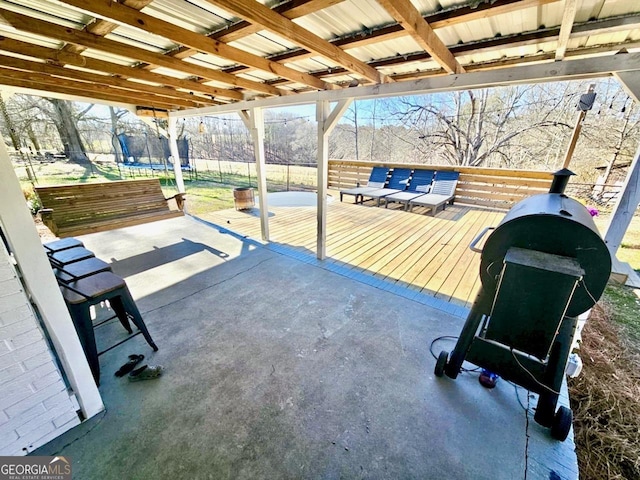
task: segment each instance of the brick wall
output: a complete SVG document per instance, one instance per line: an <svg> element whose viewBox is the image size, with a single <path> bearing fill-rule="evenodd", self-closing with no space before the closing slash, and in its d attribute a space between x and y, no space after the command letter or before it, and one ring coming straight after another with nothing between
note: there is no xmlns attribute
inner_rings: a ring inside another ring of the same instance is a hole
<svg viewBox="0 0 640 480"><path fill-rule="evenodd" d="M44 444L80 423L77 413L78 404L67 388L58 369L14 267L4 245L0 241L0 455L23 455Z"/></svg>

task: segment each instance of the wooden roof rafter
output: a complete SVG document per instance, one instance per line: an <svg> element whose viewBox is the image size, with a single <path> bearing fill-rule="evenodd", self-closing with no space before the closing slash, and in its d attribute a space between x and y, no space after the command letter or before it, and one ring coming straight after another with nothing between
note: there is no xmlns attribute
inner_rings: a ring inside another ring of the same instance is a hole
<svg viewBox="0 0 640 480"><path fill-rule="evenodd" d="M232 61L265 71L274 73L284 78L318 89L330 89L334 87L311 75L293 69L215 40L138 11L125 5L108 0L59 0L64 3L100 16L110 21L116 21L137 28L142 28L148 32L171 40L179 44L188 46L198 51L225 58Z"/></svg>
<svg viewBox="0 0 640 480"><path fill-rule="evenodd" d="M531 8L559 2L561 0L496 0L495 2L481 3L475 7L467 6L458 7L443 11L427 14L422 17L434 30L464 23L480 19L484 19L513 12L525 8ZM345 36L330 40L331 43L343 49L349 49L362 47L399 38L409 34L398 22L391 25L386 25L360 32L353 32ZM313 56L313 53L303 48L301 48L270 56L271 60L281 62L287 61L289 62L299 60ZM241 66L226 67L222 71L237 74L251 69ZM369 63L375 66L375 61ZM275 83L282 83L281 80Z"/></svg>
<svg viewBox="0 0 640 480"><path fill-rule="evenodd" d="M577 4L578 0L566 0L560 30L556 51L555 60L560 61L564 58L574 22L577 10Z"/></svg>
<svg viewBox="0 0 640 480"><path fill-rule="evenodd" d="M31 44L3 36L0 40L0 50L19 54L45 61L54 65L71 65L85 68L123 79L131 78L164 85L168 89L172 88L186 90L186 93L197 92L210 98L212 103L223 103L213 99L216 97L225 95L236 100L243 100L243 94L237 91L220 89L189 80L180 79L118 64L73 53L64 49L54 49Z"/></svg>
<svg viewBox="0 0 640 480"><path fill-rule="evenodd" d="M68 43L80 45L116 55L183 72L238 87L244 88L269 95L279 95L285 92L274 87L242 78L234 75L188 63L157 53L91 34L87 32L66 27L34 18L2 8L0 8L0 15L15 29L51 38ZM223 89L219 96L225 96Z"/></svg>
<svg viewBox="0 0 640 480"><path fill-rule="evenodd" d="M433 29L409 0L377 0L414 39L423 48L449 73L464 73L464 68L460 65L451 52L435 33Z"/></svg>
<svg viewBox="0 0 640 480"><path fill-rule="evenodd" d="M52 65L45 63L25 60L0 54L0 63L3 67L28 72L35 73L82 82L88 82L93 85L103 85L107 87L111 86L123 96L131 96L134 104L136 98L144 97L168 103L172 102L176 105L186 107L196 107L217 104L209 99L196 96L163 87L154 86L79 70Z"/></svg>
<svg viewBox="0 0 640 480"><path fill-rule="evenodd" d="M184 0L6 0L0 7L1 29L16 28L4 36L0 30L0 49L10 56L3 67L10 71L28 72L114 88L116 95L160 100L187 109L270 96L283 97L315 91L336 90L356 79L362 84L382 85L387 82L491 70L534 62L559 62L578 56L592 56L598 63L604 54L613 54L624 46L633 52L640 47L640 5L612 0L600 0L597 8L575 0L471 0L443 10L422 11L430 2L374 0L285 0L270 8L261 0L200 0L186 4ZM538 30L524 30L538 25Z"/></svg>
<svg viewBox="0 0 640 480"><path fill-rule="evenodd" d="M524 33L459 44L450 47L450 51L456 56L477 54L490 52L507 48L516 48L543 43L557 41L560 31L560 27L552 27ZM574 25L572 38L588 37L600 34L605 30L611 32L631 28L640 28L640 15L616 17L602 20L594 20ZM534 57L524 57L520 55L510 58L504 58L479 64L466 65L465 70L491 69L506 64L528 63L535 61L554 60L555 52L536 55L537 60L528 60ZM399 55L383 59L373 61L369 64L377 68L386 67L430 59L432 57L426 52L421 51L415 53ZM583 47L567 52L567 56L574 56L590 52L594 53L612 51L613 45L598 45L589 48ZM406 74L390 75L395 80L400 80L442 74L443 70L430 70ZM333 69L314 72L314 74L324 78L330 75L340 75L345 73L345 69ZM635 40L621 45L637 48Z"/></svg>
<svg viewBox="0 0 640 480"><path fill-rule="evenodd" d="M353 57L334 45L302 27L280 14L254 0L205 0L213 5L223 9L253 24L259 25L264 29L288 39L294 43L300 45L316 54L330 59L351 72L358 74L375 83L385 83L391 80L364 62Z"/></svg>

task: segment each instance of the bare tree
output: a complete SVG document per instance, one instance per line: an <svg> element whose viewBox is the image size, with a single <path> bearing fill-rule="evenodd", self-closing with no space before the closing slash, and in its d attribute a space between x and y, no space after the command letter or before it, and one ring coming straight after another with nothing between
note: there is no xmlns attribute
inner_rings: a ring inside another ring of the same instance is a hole
<svg viewBox="0 0 640 480"><path fill-rule="evenodd" d="M88 161L85 147L77 127L77 121L92 108L94 104L89 104L83 111L76 111L72 103L68 101L52 98L45 99L54 109L49 110L52 117L55 121L55 125L63 145L65 155L69 160L80 163Z"/></svg>
<svg viewBox="0 0 640 480"><path fill-rule="evenodd" d="M21 147L20 142L14 123L8 113L6 105L4 100L0 93L0 109L5 126L14 147L17 152Z"/></svg>
<svg viewBox="0 0 640 480"><path fill-rule="evenodd" d="M512 166L516 138L530 131L548 127L561 128L571 128L566 122L553 118L554 112L561 107L564 100L563 96L547 101L547 107L534 118L529 115L528 106L533 102L532 87L510 87L505 89L454 92L431 97L404 97L397 102L392 114L413 128L422 142L416 145L419 151L430 158L438 157L446 163L465 166L477 166L486 165L492 158L503 166Z"/></svg>

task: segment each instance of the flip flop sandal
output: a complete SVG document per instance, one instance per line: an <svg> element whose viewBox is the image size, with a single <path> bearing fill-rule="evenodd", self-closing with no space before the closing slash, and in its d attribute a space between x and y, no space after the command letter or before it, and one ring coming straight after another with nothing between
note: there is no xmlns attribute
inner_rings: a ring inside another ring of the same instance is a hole
<svg viewBox="0 0 640 480"><path fill-rule="evenodd" d="M119 370L115 372L115 376L120 377L124 376L130 372L144 359L144 355L138 355L134 354L129 356L129 361L121 366Z"/></svg>
<svg viewBox="0 0 640 480"><path fill-rule="evenodd" d="M139 368L132 371L128 376L129 380L133 382L137 381L148 380L156 378L162 375L163 367L159 365L155 366L144 365Z"/></svg>

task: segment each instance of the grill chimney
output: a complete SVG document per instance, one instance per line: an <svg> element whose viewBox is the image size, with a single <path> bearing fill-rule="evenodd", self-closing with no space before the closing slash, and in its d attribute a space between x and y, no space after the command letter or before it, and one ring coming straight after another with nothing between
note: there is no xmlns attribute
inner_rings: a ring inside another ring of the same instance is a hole
<svg viewBox="0 0 640 480"><path fill-rule="evenodd" d="M575 175L575 173L566 168L564 168L554 173L554 177L548 193L555 194L560 194L564 193L566 187L571 176Z"/></svg>

